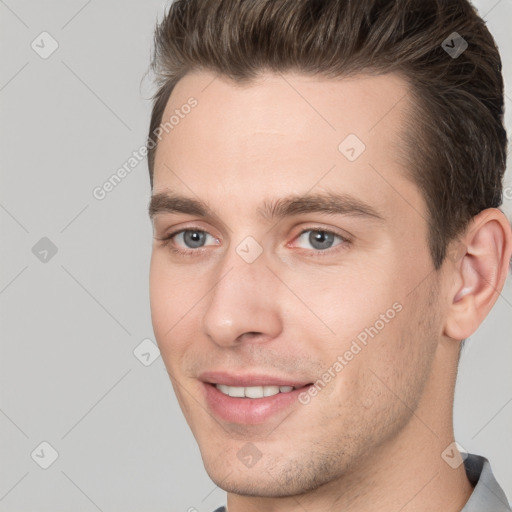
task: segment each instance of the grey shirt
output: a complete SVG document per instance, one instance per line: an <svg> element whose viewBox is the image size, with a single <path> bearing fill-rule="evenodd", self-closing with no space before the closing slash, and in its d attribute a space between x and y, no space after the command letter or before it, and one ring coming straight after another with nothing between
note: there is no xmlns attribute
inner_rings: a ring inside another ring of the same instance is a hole
<svg viewBox="0 0 512 512"><path fill-rule="evenodd" d="M492 472L489 462L486 458L472 454L468 454L464 461L467 476L474 489L468 501L461 512L512 512L504 492L497 482ZM220 507L214 512L226 512L226 507Z"/></svg>
<svg viewBox="0 0 512 512"><path fill-rule="evenodd" d="M496 480L492 472L489 462L486 458L469 453L464 462L467 476L474 488L473 492L461 512L510 512L511 509L504 492Z"/></svg>

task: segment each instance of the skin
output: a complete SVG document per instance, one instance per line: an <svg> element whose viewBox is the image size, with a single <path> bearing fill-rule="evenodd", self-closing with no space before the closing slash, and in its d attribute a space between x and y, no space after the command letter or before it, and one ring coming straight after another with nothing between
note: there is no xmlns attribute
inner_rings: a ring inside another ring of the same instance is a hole
<svg viewBox="0 0 512 512"><path fill-rule="evenodd" d="M395 75L361 76L334 80L289 73L282 75L263 73L257 82L241 86L205 71L188 73L175 87L164 113L164 120L194 96L199 104L160 140L156 155L153 194L170 191L206 201L217 217L210 219L179 213L160 212L153 217L155 238L150 269L151 312L155 335L183 413L198 443L207 472L216 484L228 491L228 512L273 511L395 511L461 510L472 490L461 465L454 469L440 456L454 439L452 423L453 395L461 340L473 334L493 306L505 282L512 246L511 227L500 209L487 209L477 215L450 254L440 270L435 272L427 244L427 207L419 189L406 179L400 135L410 100L405 82ZM315 382L349 347L359 333L376 322L396 302L403 308L306 406L298 402L259 425L243 425L220 420L209 411L198 376L206 370L262 373ZM348 192L382 211L384 223L356 216L309 213L271 221L256 214L264 199L327 191ZM159 238L184 228L208 231L200 256L176 255L169 246L196 251L179 235L165 245ZM302 232L309 228L332 230L351 239L349 245L335 238L329 250L319 251ZM366 150L352 163L338 149L338 145L351 132L366 144ZM251 264L241 258L235 248L249 235L261 245L263 253ZM248 468L236 454L250 441L262 456L254 466Z"/></svg>

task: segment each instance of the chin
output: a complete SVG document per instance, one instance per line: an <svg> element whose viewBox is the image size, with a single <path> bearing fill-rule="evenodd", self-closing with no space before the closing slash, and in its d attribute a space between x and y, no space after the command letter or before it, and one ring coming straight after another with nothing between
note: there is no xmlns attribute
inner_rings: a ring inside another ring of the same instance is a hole
<svg viewBox="0 0 512 512"><path fill-rule="evenodd" d="M274 489L279 487L275 481L264 466L261 460L252 467L247 467L236 458L237 455L227 450L222 454L209 454L209 456L203 455L203 461L206 472L212 481L220 488L227 492L247 496L274 496Z"/></svg>
<svg viewBox="0 0 512 512"><path fill-rule="evenodd" d="M292 490L285 488L281 485L269 474L264 474L260 471L254 472L254 469L246 469L243 474L236 471L230 474L226 475L208 471L207 472L214 483L220 488L229 493L245 496L256 497L270 497L274 498L297 494Z"/></svg>
<svg viewBox="0 0 512 512"><path fill-rule="evenodd" d="M272 461L260 459L253 467L247 467L238 461L234 465L226 452L223 457L212 457L211 461L203 459L206 471L213 482L220 488L227 492L243 496L272 498L296 496L316 489L327 483L330 479L330 471L324 472L316 470L304 461L287 460L282 467L276 460Z"/></svg>

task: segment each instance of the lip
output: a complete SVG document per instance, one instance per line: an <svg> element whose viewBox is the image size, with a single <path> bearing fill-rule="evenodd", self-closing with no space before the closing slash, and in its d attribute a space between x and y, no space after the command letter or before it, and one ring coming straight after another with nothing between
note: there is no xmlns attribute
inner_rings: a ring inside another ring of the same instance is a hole
<svg viewBox="0 0 512 512"><path fill-rule="evenodd" d="M210 412L216 417L226 422L231 423L249 425L255 425L264 423L269 420L275 415L293 407L297 406L299 394L305 391L311 383L287 378L264 375L235 375L224 372L207 372L200 375L204 392L205 401ZM284 386L292 386L297 388L287 393L279 393L275 395L256 399L231 397L224 394L216 388L215 384L244 387L269 385Z"/></svg>
<svg viewBox="0 0 512 512"><path fill-rule="evenodd" d="M305 380L301 381L291 378L259 374L248 374L246 373L238 375L222 371L208 371L200 374L198 378L205 383L216 384L224 384L230 386L235 386L244 387L270 385L281 386L290 386L298 388L303 387L311 382Z"/></svg>

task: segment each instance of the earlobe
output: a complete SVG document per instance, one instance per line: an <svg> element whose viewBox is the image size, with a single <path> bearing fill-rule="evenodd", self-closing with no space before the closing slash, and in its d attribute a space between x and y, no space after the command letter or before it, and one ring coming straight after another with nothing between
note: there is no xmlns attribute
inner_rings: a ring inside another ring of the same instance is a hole
<svg viewBox="0 0 512 512"><path fill-rule="evenodd" d="M457 243L457 247L465 247L457 261L447 259L448 272L451 273L453 285L448 297L449 301L448 312L443 333L450 338L458 340L466 339L476 331L495 303L503 287L508 274L509 263L512 250L512 232L509 222L501 211L495 208L483 210L473 219L461 240Z"/></svg>

